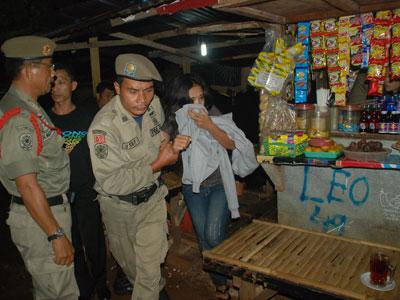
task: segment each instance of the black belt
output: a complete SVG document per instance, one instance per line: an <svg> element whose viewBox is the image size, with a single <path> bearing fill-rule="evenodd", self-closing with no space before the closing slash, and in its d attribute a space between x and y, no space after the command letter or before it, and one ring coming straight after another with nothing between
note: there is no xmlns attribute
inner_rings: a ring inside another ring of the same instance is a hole
<svg viewBox="0 0 400 300"><path fill-rule="evenodd" d="M51 197L47 198L47 199L49 206L53 206L63 204L64 201L62 195L58 195L58 196ZM21 197L15 196L13 195L11 199L12 203L18 204L20 205L24 205L24 203Z"/></svg>
<svg viewBox="0 0 400 300"><path fill-rule="evenodd" d="M156 183L140 191L135 192L127 195L119 196L117 197L122 201L127 202L132 204L134 205L138 205L140 204L148 201L157 189L161 184L160 180L158 186Z"/></svg>

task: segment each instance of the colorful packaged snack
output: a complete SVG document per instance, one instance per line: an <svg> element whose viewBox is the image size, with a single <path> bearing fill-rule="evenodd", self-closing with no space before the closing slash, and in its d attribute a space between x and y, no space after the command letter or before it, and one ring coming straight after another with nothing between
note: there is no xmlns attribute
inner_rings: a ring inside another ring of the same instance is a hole
<svg viewBox="0 0 400 300"><path fill-rule="evenodd" d="M315 71L315 69L320 69L325 67L326 65L326 63L325 54L323 50L321 51L313 51L312 54L312 67Z"/></svg>
<svg viewBox="0 0 400 300"><path fill-rule="evenodd" d="M315 50L319 50L324 49L323 36L313 36L311 37L311 41L312 49Z"/></svg>
<svg viewBox="0 0 400 300"><path fill-rule="evenodd" d="M327 67L330 68L338 67L338 61L339 55L338 57L338 52L330 52L326 53L326 59Z"/></svg>
<svg viewBox="0 0 400 300"><path fill-rule="evenodd" d="M374 18L373 13L365 13L360 15L361 19L362 26L369 25L369 24L373 24Z"/></svg>
<svg viewBox="0 0 400 300"><path fill-rule="evenodd" d="M338 31L337 20L334 18L329 18L331 19L327 19L323 20L323 25L325 34L326 33L334 33Z"/></svg>
<svg viewBox="0 0 400 300"><path fill-rule="evenodd" d="M300 22L298 23L297 36L297 41L302 43L303 44L309 44L310 26L310 22Z"/></svg>
<svg viewBox="0 0 400 300"><path fill-rule="evenodd" d="M361 19L360 15L351 15L353 16L349 16L349 19L350 27L357 27L361 26Z"/></svg>
<svg viewBox="0 0 400 300"><path fill-rule="evenodd" d="M386 60L387 58L387 48L385 44L381 44L373 43L371 46L370 59L373 60Z"/></svg>
<svg viewBox="0 0 400 300"><path fill-rule="evenodd" d="M304 45L304 51L297 57L296 62L296 67L308 67L309 59L309 49L308 45Z"/></svg>
<svg viewBox="0 0 400 300"><path fill-rule="evenodd" d="M391 65L391 78L392 80L396 80L400 79L400 61L396 61L398 62L392 62Z"/></svg>
<svg viewBox="0 0 400 300"><path fill-rule="evenodd" d="M326 36L324 37L325 43L325 49L329 50L338 49L338 37L335 35L331 36Z"/></svg>
<svg viewBox="0 0 400 300"><path fill-rule="evenodd" d="M384 65L380 64L378 64L370 63L368 67L367 80L384 80L385 78L386 73L386 69Z"/></svg>
<svg viewBox="0 0 400 300"><path fill-rule="evenodd" d="M392 11L388 10L384 11L380 11L376 12L375 19L378 20L391 20L392 16Z"/></svg>
<svg viewBox="0 0 400 300"><path fill-rule="evenodd" d="M331 87L340 84L340 70L330 70L332 71L328 71L328 75L329 83Z"/></svg>
<svg viewBox="0 0 400 300"><path fill-rule="evenodd" d="M307 101L307 90L295 90L295 103L306 103Z"/></svg>
<svg viewBox="0 0 400 300"><path fill-rule="evenodd" d="M399 22L400 20L400 8L395 9L393 11L393 15L392 20L395 22Z"/></svg>
<svg viewBox="0 0 400 300"><path fill-rule="evenodd" d="M392 38L400 38L400 23L396 23L392 25Z"/></svg>
<svg viewBox="0 0 400 300"><path fill-rule="evenodd" d="M369 84L368 96L383 96L384 88L384 82L382 81L375 80L371 80Z"/></svg>
<svg viewBox="0 0 400 300"><path fill-rule="evenodd" d="M362 55L362 46L360 45L355 45L357 46L352 46L350 47L350 51L351 65L355 67L360 67L362 63L363 56Z"/></svg>
<svg viewBox="0 0 400 300"><path fill-rule="evenodd" d="M362 56L362 63L361 68L365 69L366 68L368 67L370 52L370 46L366 46L365 48L363 45Z"/></svg>
<svg viewBox="0 0 400 300"><path fill-rule="evenodd" d="M350 43L352 45L360 45L362 44L361 31L361 27L351 27L350 29L349 27L349 31Z"/></svg>
<svg viewBox="0 0 400 300"><path fill-rule="evenodd" d="M311 34L320 33L322 32L321 20L314 20L310 22L310 28Z"/></svg>
<svg viewBox="0 0 400 300"><path fill-rule="evenodd" d="M396 60L400 60L400 39L399 41L395 41L392 43L391 52L391 61Z"/></svg>
<svg viewBox="0 0 400 300"><path fill-rule="evenodd" d="M377 40L389 40L390 38L390 26L388 25L375 24L375 25L373 28L373 38Z"/></svg>
<svg viewBox="0 0 400 300"><path fill-rule="evenodd" d="M295 89L298 90L307 90L308 88L308 69L306 68L296 68L295 73Z"/></svg>

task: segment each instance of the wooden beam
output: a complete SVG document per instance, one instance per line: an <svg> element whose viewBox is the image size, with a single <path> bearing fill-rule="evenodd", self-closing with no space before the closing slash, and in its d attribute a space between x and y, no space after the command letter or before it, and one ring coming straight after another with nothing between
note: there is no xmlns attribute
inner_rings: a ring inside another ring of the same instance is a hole
<svg viewBox="0 0 400 300"><path fill-rule="evenodd" d="M338 9L341 11L348 13L358 13L360 9L360 7L358 3L353 0L324 0L324 2L325 2L334 8Z"/></svg>
<svg viewBox="0 0 400 300"><path fill-rule="evenodd" d="M132 21L136 21L144 19L158 15L158 14L155 8L151 8L151 9L137 13L138 14L132 14L126 17L119 17L112 19L109 20L110 23L112 27L113 27L126 24L132 22Z"/></svg>
<svg viewBox="0 0 400 300"><path fill-rule="evenodd" d="M249 17L264 21L269 22L280 24L286 24L286 18L282 16L268 12L259 9L248 7L239 7L235 8L218 8L218 10L243 16Z"/></svg>
<svg viewBox="0 0 400 300"><path fill-rule="evenodd" d="M328 10L323 12L315 12L301 15L299 14L287 16L287 23L295 23L301 21L305 21L335 17L345 16L349 14L349 12L338 11L337 9L332 11ZM397 8L400 8L400 1L393 1L389 2L377 3L361 5L358 12L353 13L362 13L373 12L381 10L389 10Z"/></svg>
<svg viewBox="0 0 400 300"><path fill-rule="evenodd" d="M271 25L265 23L253 21L249 21L245 22L239 22L231 23L217 24L195 27L170 30L162 32L147 35L142 37L149 40L157 40L165 38L174 37L180 35L192 35L202 33L219 32L224 31L237 30L248 29L265 28Z"/></svg>
<svg viewBox="0 0 400 300"><path fill-rule="evenodd" d="M265 42L265 38L252 38L236 40L224 41L226 42L213 43L207 44L207 48L210 49L224 48L226 47L241 46L251 44L259 43L263 43ZM153 51L148 54L151 57L158 57L164 55L164 52L160 51ZM179 50L186 51L199 51L199 47L197 46L191 46L193 47L188 47L182 48Z"/></svg>
<svg viewBox="0 0 400 300"><path fill-rule="evenodd" d="M96 89L97 85L101 80L100 63L99 48L91 48L90 51L91 74L92 76L92 89L93 95L95 98L96 94ZM93 37L89 38L89 43L92 43L97 42L97 37Z"/></svg>
<svg viewBox="0 0 400 300"><path fill-rule="evenodd" d="M214 5L213 8L233 7L237 7L242 6L240 7L254 5L273 1L275 0L263 0L265 1L259 0L218 0L218 4Z"/></svg>
<svg viewBox="0 0 400 300"><path fill-rule="evenodd" d="M145 46L161 50L172 54L177 55L188 57L189 57L198 61L204 61L202 62L208 61L208 59L185 51L168 46L152 41L142 38L119 32L115 33L109 35L115 37L122 39L129 40Z"/></svg>
<svg viewBox="0 0 400 300"><path fill-rule="evenodd" d="M233 56L222 58L220 59L216 59L216 61L226 61L243 59L250 58L256 58L258 54L259 53L251 53L249 54L245 54Z"/></svg>

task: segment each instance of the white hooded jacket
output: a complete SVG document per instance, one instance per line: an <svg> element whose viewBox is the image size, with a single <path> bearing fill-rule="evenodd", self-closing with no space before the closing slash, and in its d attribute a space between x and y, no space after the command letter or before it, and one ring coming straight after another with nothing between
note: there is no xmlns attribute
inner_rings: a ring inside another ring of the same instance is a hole
<svg viewBox="0 0 400 300"><path fill-rule="evenodd" d="M235 148L232 152L232 165L226 150L207 130L198 127L192 119L188 115L189 109L205 109L204 105L196 104L187 104L176 112L176 119L178 126L179 133L185 135L191 136L192 141L188 148L182 153L183 169L183 175L182 182L185 184L192 184L194 194L199 192L201 183L213 173L219 167L223 184L232 218L239 218L239 206L236 191L234 173L242 177L249 175L258 167L258 163L255 157L253 145L246 137L244 133L235 124L232 119L232 114L227 114L219 116L211 116L212 121L230 137L235 142Z"/></svg>

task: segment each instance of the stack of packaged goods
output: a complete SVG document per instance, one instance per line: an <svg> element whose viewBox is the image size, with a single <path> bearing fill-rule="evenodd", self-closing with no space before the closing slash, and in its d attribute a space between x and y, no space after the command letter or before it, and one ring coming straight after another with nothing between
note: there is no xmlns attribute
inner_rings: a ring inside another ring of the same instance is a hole
<svg viewBox="0 0 400 300"><path fill-rule="evenodd" d="M309 75L309 45L310 37L309 39L310 31L310 22L300 22L298 24L297 37L297 41L301 43L304 47L303 52L298 56L296 61L295 78L295 103L307 103L307 98Z"/></svg>

